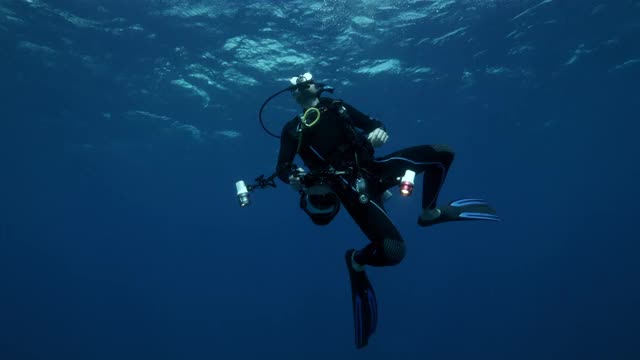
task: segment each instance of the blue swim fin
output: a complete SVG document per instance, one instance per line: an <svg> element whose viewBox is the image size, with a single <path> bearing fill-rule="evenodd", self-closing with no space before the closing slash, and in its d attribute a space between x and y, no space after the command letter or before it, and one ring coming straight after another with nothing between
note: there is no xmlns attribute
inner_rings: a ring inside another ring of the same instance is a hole
<svg viewBox="0 0 640 360"><path fill-rule="evenodd" d="M377 302L374 290L369 281L365 271L357 271L353 268L352 259L354 249L347 251L345 255L346 262L349 273L352 295L353 314L355 331L355 344L358 349L365 347L368 343L370 337L376 330L378 314L377 313Z"/></svg>
<svg viewBox="0 0 640 360"><path fill-rule="evenodd" d="M418 216L418 225L425 227L445 222L456 221L478 220L493 221L500 221L501 219L496 215L496 211L484 200L470 198L472 199L461 199L450 202L449 204L439 208L441 212L437 218L430 220L425 220Z"/></svg>

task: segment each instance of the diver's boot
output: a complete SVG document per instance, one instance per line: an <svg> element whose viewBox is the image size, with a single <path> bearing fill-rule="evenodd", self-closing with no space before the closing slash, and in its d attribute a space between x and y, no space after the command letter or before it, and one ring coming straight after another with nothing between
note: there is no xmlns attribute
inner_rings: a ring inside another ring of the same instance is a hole
<svg viewBox="0 0 640 360"><path fill-rule="evenodd" d="M436 220L441 214L441 210L437 208L433 208L435 209L423 209L423 213L419 216L418 221L421 222L432 222Z"/></svg>
<svg viewBox="0 0 640 360"><path fill-rule="evenodd" d="M360 264L355 260L355 256L357 252L356 250L351 250L351 256L350 254L351 263L351 267L354 271L359 272L363 271L365 267L364 265Z"/></svg>
<svg viewBox="0 0 640 360"><path fill-rule="evenodd" d="M459 199L451 202L447 205L440 208L430 209L425 209L422 214L418 217L418 225L424 227L434 225L440 223L454 221L481 220L490 221L497 221L502 220L496 215L496 211L485 201L480 199Z"/></svg>

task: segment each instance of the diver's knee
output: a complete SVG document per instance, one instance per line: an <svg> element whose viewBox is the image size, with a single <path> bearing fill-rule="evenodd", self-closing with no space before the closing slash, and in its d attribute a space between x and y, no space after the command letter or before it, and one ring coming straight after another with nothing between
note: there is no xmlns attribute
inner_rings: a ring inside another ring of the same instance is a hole
<svg viewBox="0 0 640 360"><path fill-rule="evenodd" d="M432 148L442 156L444 160L448 163L454 162L453 161L455 157L455 152L451 146L444 144L435 144L437 145L432 145Z"/></svg>
<svg viewBox="0 0 640 360"><path fill-rule="evenodd" d="M455 152L453 148L451 146L444 144L435 144L437 145L432 145L432 148L435 150L440 153L447 153L451 155L452 156L454 156Z"/></svg>
<svg viewBox="0 0 640 360"><path fill-rule="evenodd" d="M397 265L403 260L406 255L406 247L405 242L401 239L385 239L383 246L383 251L388 265Z"/></svg>

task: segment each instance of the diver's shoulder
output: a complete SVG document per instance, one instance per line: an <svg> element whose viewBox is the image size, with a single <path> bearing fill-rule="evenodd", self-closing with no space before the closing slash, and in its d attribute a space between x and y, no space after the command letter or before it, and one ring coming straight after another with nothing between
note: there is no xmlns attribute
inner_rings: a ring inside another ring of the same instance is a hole
<svg viewBox="0 0 640 360"><path fill-rule="evenodd" d="M282 132L285 133L289 133L297 128L297 124L298 120L297 116L293 118L285 123L282 128Z"/></svg>
<svg viewBox="0 0 640 360"><path fill-rule="evenodd" d="M335 99L334 98L326 97L320 97L318 98L321 103L329 103L335 101Z"/></svg>
<svg viewBox="0 0 640 360"><path fill-rule="evenodd" d="M319 97L320 103L321 105L326 106L336 106L349 105L344 100L339 98L321 97L320 99Z"/></svg>

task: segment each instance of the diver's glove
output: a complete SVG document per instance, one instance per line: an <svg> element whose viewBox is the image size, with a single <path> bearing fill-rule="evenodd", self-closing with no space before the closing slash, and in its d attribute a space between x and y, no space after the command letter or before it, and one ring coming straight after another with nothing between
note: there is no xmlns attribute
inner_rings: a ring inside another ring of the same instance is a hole
<svg viewBox="0 0 640 360"><path fill-rule="evenodd" d="M369 132L368 139L374 147L378 147L386 143L389 137L388 136L386 132L381 128L377 128L370 133Z"/></svg>
<svg viewBox="0 0 640 360"><path fill-rule="evenodd" d="M297 170L292 173L289 177L289 184L294 191L299 192L302 190L303 186L301 179L305 174L305 173L304 169L300 168L297 169Z"/></svg>

